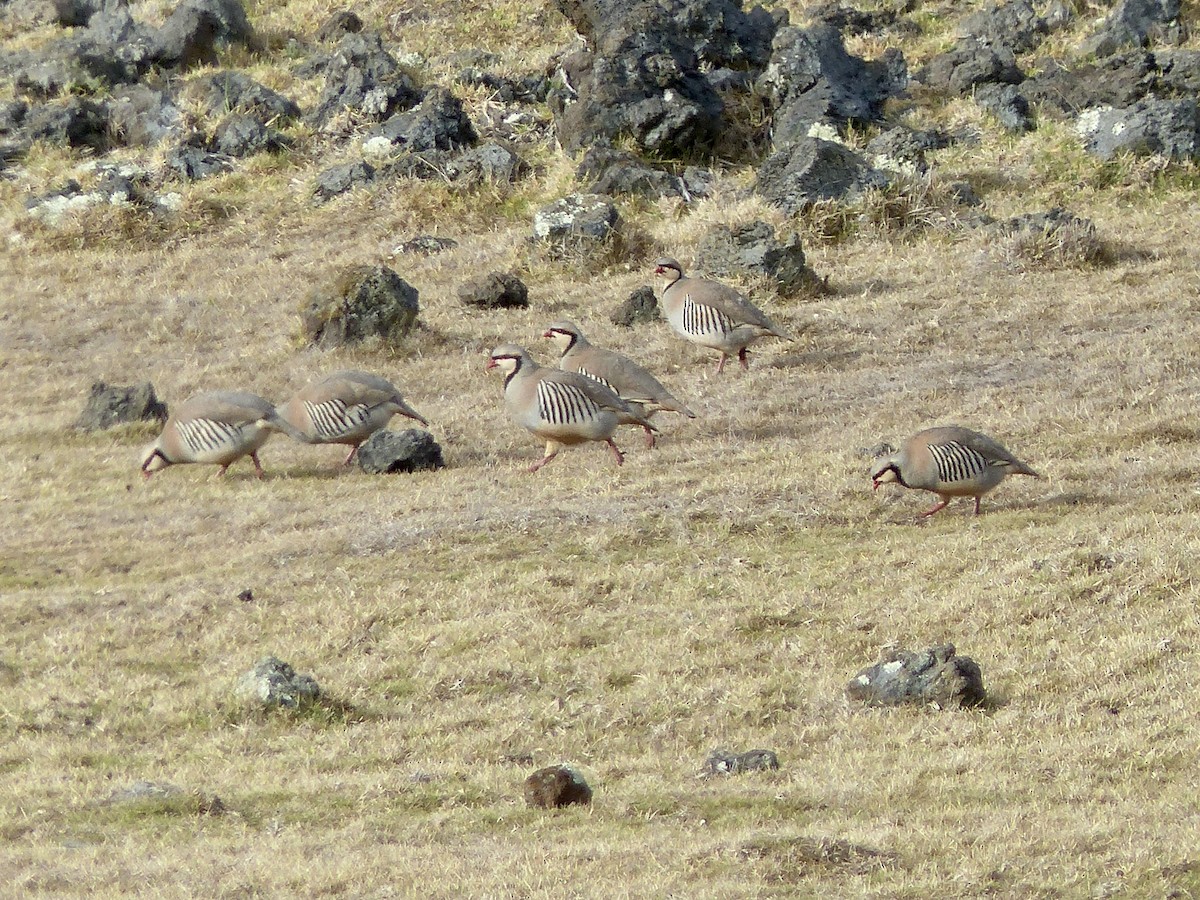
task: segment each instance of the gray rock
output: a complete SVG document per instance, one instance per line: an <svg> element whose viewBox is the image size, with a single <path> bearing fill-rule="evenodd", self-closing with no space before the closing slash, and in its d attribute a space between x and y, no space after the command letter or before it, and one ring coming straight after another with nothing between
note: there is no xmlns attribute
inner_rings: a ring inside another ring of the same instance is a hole
<svg viewBox="0 0 1200 900"><path fill-rule="evenodd" d="M1030 0L1014 0L1003 4L990 3L984 10L968 16L962 21L959 31L962 35L971 37L986 45L1005 48L1015 54L1026 52L1036 47L1050 31L1050 22L1038 15Z"/></svg>
<svg viewBox="0 0 1200 900"><path fill-rule="evenodd" d="M1129 107L1152 93L1159 93L1159 67L1154 55L1146 51L1136 50L1070 68L1049 64L1040 74L1021 83L1019 93L1042 113L1059 119L1076 117L1079 110L1100 106Z"/></svg>
<svg viewBox="0 0 1200 900"><path fill-rule="evenodd" d="M99 153L107 152L110 145L108 126L108 113L105 105L80 97L69 97L61 101L56 101L31 108L25 119L23 133L29 140L42 140L52 144L88 148Z"/></svg>
<svg viewBox="0 0 1200 900"><path fill-rule="evenodd" d="M786 293L798 289L816 276L807 268L799 234L792 233L783 243L777 239L771 226L763 221L731 228L721 225L712 226L701 240L696 253L697 259L703 261L703 272L719 278L749 274L769 279L781 291Z"/></svg>
<svg viewBox="0 0 1200 900"><path fill-rule="evenodd" d="M444 88L434 87L416 108L396 115L368 133L368 138L384 138L394 147L417 153L436 150L446 151L455 150L472 145L478 140L477 135L458 98Z"/></svg>
<svg viewBox="0 0 1200 900"><path fill-rule="evenodd" d="M107 105L110 132L115 141L125 146L151 147L166 139L178 137L183 127L183 114L166 92L140 84L121 86L115 90Z"/></svg>
<svg viewBox="0 0 1200 900"><path fill-rule="evenodd" d="M576 170L576 178L585 189L593 193L614 196L624 194L656 198L666 196L680 196L684 188L679 178L664 169L643 162L635 154L605 146L598 146L590 149L585 153Z"/></svg>
<svg viewBox="0 0 1200 900"><path fill-rule="evenodd" d="M738 0L680 0L666 5L650 0L555 0L556 5L586 41L586 47L561 60L561 87L551 91L548 101L554 114L559 141L568 153L628 136L639 151L667 157L700 155L713 146L726 126L723 100L701 70L761 68L765 63L777 21L760 7L744 13Z"/></svg>
<svg viewBox="0 0 1200 900"><path fill-rule="evenodd" d="M234 158L243 158L263 152L276 152L289 146L290 142L282 133L266 127L256 117L238 112L227 117L217 126L210 144L210 149L219 154Z"/></svg>
<svg viewBox="0 0 1200 900"><path fill-rule="evenodd" d="M525 308L529 305L527 288L517 276L507 273L494 273L481 278L466 282L458 287L457 292L459 299L465 304L487 308Z"/></svg>
<svg viewBox="0 0 1200 900"><path fill-rule="evenodd" d="M965 38L950 51L936 56L914 78L934 90L948 92L954 95L967 95L981 84L1019 84L1026 78L1018 67L1014 53L1006 47L994 47L983 44L973 37Z"/></svg>
<svg viewBox="0 0 1200 900"><path fill-rule="evenodd" d="M1200 51L1190 50L1160 52L1154 55L1155 66L1158 70L1157 88L1162 98L1183 98L1200 96Z"/></svg>
<svg viewBox="0 0 1200 900"><path fill-rule="evenodd" d="M402 71L393 56L384 49L381 37L373 32L346 34L324 65L325 83L317 104L307 118L317 127L326 127L340 112L347 111L366 121L383 121L403 110L409 109L419 103L422 96L407 74Z"/></svg>
<svg viewBox="0 0 1200 900"><path fill-rule="evenodd" d="M322 692L317 682L309 675L300 675L288 664L271 655L258 662L252 669L241 676L235 687L235 695L240 699L257 706L295 709L314 703L320 699Z"/></svg>
<svg viewBox="0 0 1200 900"><path fill-rule="evenodd" d="M526 780L524 786L524 797L528 806L538 808L558 808L576 804L589 804L594 793L581 774L570 767L559 765L544 768L532 773Z"/></svg>
<svg viewBox="0 0 1200 900"><path fill-rule="evenodd" d="M898 125L881 133L867 144L863 155L877 168L904 174L924 174L928 168L925 154L930 151L942 149L950 145L951 141L943 132L931 130L917 131Z"/></svg>
<svg viewBox="0 0 1200 900"><path fill-rule="evenodd" d="M1139 155L1159 154L1177 160L1194 159L1200 151L1200 110L1195 99L1176 100L1147 100L1125 109L1102 107L1086 110L1077 121L1077 128L1087 151L1103 159L1111 159L1118 151L1127 151Z"/></svg>
<svg viewBox="0 0 1200 900"><path fill-rule="evenodd" d="M350 191L357 187L371 183L375 178L375 168L363 161L354 161L329 168L318 174L315 180L313 194L317 200L323 202Z"/></svg>
<svg viewBox="0 0 1200 900"><path fill-rule="evenodd" d="M104 0L52 0L56 23L64 27L83 27L87 25L92 17L105 5Z"/></svg>
<svg viewBox="0 0 1200 900"><path fill-rule="evenodd" d="M1177 44L1182 42L1185 35L1180 19L1181 0L1121 0L1098 31L1084 43L1084 51L1099 57L1109 56L1127 47L1143 47L1154 41Z"/></svg>
<svg viewBox="0 0 1200 900"><path fill-rule="evenodd" d="M792 215L799 213L815 202L823 200L853 199L869 188L881 188L890 181L885 172L872 168L863 157L845 146L809 136L771 155L758 170L755 191L771 203Z"/></svg>
<svg viewBox="0 0 1200 900"><path fill-rule="evenodd" d="M72 427L86 431L103 430L119 424L144 421L165 422L168 416L168 406L158 400L151 382L128 386L110 385L99 380L91 386L89 397L84 408L74 421Z"/></svg>
<svg viewBox="0 0 1200 900"><path fill-rule="evenodd" d="M840 128L848 124L867 124L880 121L885 100L904 92L908 84L907 64L899 50L889 49L878 61L869 62L846 53L840 32L829 25L819 24L807 29L793 27L781 28L775 37L770 62L757 84L758 90L771 100L775 109L772 130L772 145L779 150L807 136L814 124L825 123Z"/></svg>
<svg viewBox="0 0 1200 900"><path fill-rule="evenodd" d="M410 473L423 470L435 470L445 467L441 447L428 431L412 428L399 431L380 429L360 446L357 455L358 464L363 471L371 474L394 473Z"/></svg>
<svg viewBox="0 0 1200 900"><path fill-rule="evenodd" d="M234 111L252 115L264 125L277 120L287 121L298 118L301 113L299 106L293 101L259 83L242 72L222 71L201 80L197 85L210 116L220 117Z"/></svg>
<svg viewBox="0 0 1200 900"><path fill-rule="evenodd" d="M498 141L490 141L464 151L449 162L446 168L447 174L459 185L469 187L485 184L495 185L515 183L529 171L529 166L512 148Z"/></svg>
<svg viewBox="0 0 1200 900"><path fill-rule="evenodd" d="M1027 98L1013 85L986 84L979 86L974 95L975 101L981 107L994 115L1003 128L1010 132L1021 133L1031 131L1036 127Z"/></svg>
<svg viewBox="0 0 1200 900"><path fill-rule="evenodd" d="M199 180L232 170L232 162L227 158L213 153L201 146L185 143L174 148L167 153L164 159L164 164L167 169L190 181Z"/></svg>
<svg viewBox="0 0 1200 900"><path fill-rule="evenodd" d="M163 67L185 71L204 65L215 65L217 61L217 43L222 25L213 10L207 7L186 2L175 8L156 35L155 59Z"/></svg>
<svg viewBox="0 0 1200 900"><path fill-rule="evenodd" d="M860 672L845 688L850 699L876 706L891 706L909 704L924 705L933 704L939 707L969 707L981 704L986 697L980 668L971 658L958 656L952 643L919 652L896 650L886 652L878 663Z"/></svg>
<svg viewBox="0 0 1200 900"><path fill-rule="evenodd" d="M302 333L308 343L323 348L333 347L360 342L375 336L389 343L397 343L403 340L415 324L419 313L419 292L386 266L349 266L337 274L331 287L315 291L301 311Z"/></svg>
<svg viewBox="0 0 1200 900"><path fill-rule="evenodd" d="M779 769L778 757L773 751L761 749L748 751L738 754L720 748L712 751L705 761L702 773L707 776L720 775L734 775L752 771L770 771Z"/></svg>
<svg viewBox="0 0 1200 900"><path fill-rule="evenodd" d="M657 299L652 288L648 286L643 286L634 290L628 298L610 316L612 323L625 327L629 327L648 322L656 322L661 318L661 314Z"/></svg>
<svg viewBox="0 0 1200 900"><path fill-rule="evenodd" d="M606 197L594 194L572 194L541 208L534 216L533 229L534 237L539 240L601 242L612 236L618 226L619 216L616 206Z"/></svg>

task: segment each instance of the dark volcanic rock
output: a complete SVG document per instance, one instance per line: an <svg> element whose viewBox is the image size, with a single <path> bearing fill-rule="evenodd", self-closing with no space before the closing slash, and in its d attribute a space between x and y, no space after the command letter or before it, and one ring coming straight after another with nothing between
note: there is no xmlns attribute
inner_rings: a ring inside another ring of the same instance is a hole
<svg viewBox="0 0 1200 900"><path fill-rule="evenodd" d="M157 399L152 383L147 382L130 386L116 386L100 381L92 385L87 403L73 424L74 428L87 431L102 430L118 424L143 421L166 421L168 414L168 407Z"/></svg>
<svg viewBox="0 0 1200 900"><path fill-rule="evenodd" d="M592 791L580 773L566 766L551 766L536 771L527 778L524 785L524 795L527 806L541 808L558 808L575 804L590 804L592 797Z"/></svg>
<svg viewBox="0 0 1200 900"><path fill-rule="evenodd" d="M1004 48L1014 53L1022 53L1035 48L1050 31L1050 23L1038 14L1029 0L1015 0L1002 4L991 4L980 12L967 16L958 28L962 34L976 39L981 44Z"/></svg>
<svg viewBox="0 0 1200 900"><path fill-rule="evenodd" d="M460 300L466 304L486 308L528 308L528 290L524 283L516 276L508 273L491 273L485 277L467 282L459 286L457 293Z"/></svg>
<svg viewBox="0 0 1200 900"><path fill-rule="evenodd" d="M446 89L435 86L416 108L396 115L371 131L369 137L383 137L394 146L415 153L436 150L449 151L469 146L477 142L477 134L459 99Z"/></svg>
<svg viewBox="0 0 1200 900"><path fill-rule="evenodd" d="M77 147L85 147L101 153L109 150L108 113L105 105L79 97L70 97L66 99L31 108L25 119L23 132L30 140L43 140L49 143Z"/></svg>
<svg viewBox="0 0 1200 900"><path fill-rule="evenodd" d="M749 274L769 279L784 293L798 289L807 281L815 277L807 267L799 235L793 233L783 243L777 239L771 226L763 221L732 228L718 224L709 229L697 248L696 257L704 261L703 269L706 274L718 277L725 277Z"/></svg>
<svg viewBox="0 0 1200 900"><path fill-rule="evenodd" d="M259 83L243 73L232 71L221 71L204 79L197 85L210 116L219 117L231 112L239 112L252 115L264 124L277 120L291 120L299 117L301 113L299 106L293 101Z"/></svg>
<svg viewBox="0 0 1200 900"><path fill-rule="evenodd" d="M901 126L897 126L881 133L867 144L863 155L877 168L908 174L922 174L928 169L925 156L927 152L942 149L950 145L950 138L942 132L933 130L917 131Z"/></svg>
<svg viewBox="0 0 1200 900"><path fill-rule="evenodd" d="M446 169L448 175L458 184L468 187L484 184L511 184L522 178L529 170L528 164L510 147L500 141L490 141L464 151L449 162Z"/></svg>
<svg viewBox="0 0 1200 900"><path fill-rule="evenodd" d="M368 121L382 121L421 102L421 95L412 81L400 68L395 59L384 49L381 37L373 32L346 34L324 66L325 84L317 105L307 118L318 127L325 127L342 111L347 110Z"/></svg>
<svg viewBox="0 0 1200 900"><path fill-rule="evenodd" d="M165 139L178 136L183 126L183 113L166 92L140 84L121 86L115 90L107 105L110 133L116 141L125 146L152 146Z"/></svg>
<svg viewBox="0 0 1200 900"><path fill-rule="evenodd" d="M846 687L847 694L851 699L877 706L912 704L920 705L933 704L943 708L976 706L983 702L986 696L979 666L970 658L957 656L954 645L948 644L919 652L896 650L886 652L878 663L860 672Z"/></svg>
<svg viewBox="0 0 1200 900"><path fill-rule="evenodd" d="M973 38L966 38L954 48L933 58L926 67L916 74L916 79L932 89L958 95L968 94L979 84L1019 84L1026 78L1017 65L1015 56L1011 50L1005 47L990 47Z"/></svg>
<svg viewBox="0 0 1200 900"><path fill-rule="evenodd" d="M680 179L669 172L641 161L635 154L605 146L592 147L585 153L576 171L576 178L587 190L593 193L610 195L631 194L654 198L681 194Z"/></svg>
<svg viewBox="0 0 1200 900"><path fill-rule="evenodd" d="M1200 154L1200 110L1195 99L1180 100L1147 100L1125 109L1099 108L1086 111L1079 118L1077 126L1087 151L1108 160L1121 150L1141 155L1158 154L1177 160L1191 159Z"/></svg>
<svg viewBox="0 0 1200 900"><path fill-rule="evenodd" d="M375 179L375 169L369 164L363 161L356 161L332 167L321 172L316 178L313 193L318 200L325 201L349 191L358 186L368 184Z"/></svg>
<svg viewBox="0 0 1200 900"><path fill-rule="evenodd" d="M899 50L889 49L878 62L867 62L846 52L840 32L829 25L820 24L808 29L789 27L780 29L775 38L770 63L758 82L758 89L772 100L775 110L771 137L775 148L783 148L808 135L812 125L820 122L842 127L850 123L867 124L880 120L885 100L904 92L908 83L907 65Z"/></svg>
<svg viewBox="0 0 1200 900"><path fill-rule="evenodd" d="M199 180L232 170L232 164L228 158L211 152L203 146L197 146L191 143L184 143L170 150L165 156L164 163L167 169L188 180Z"/></svg>
<svg viewBox="0 0 1200 900"><path fill-rule="evenodd" d="M631 327L636 324L658 321L661 317L660 310L656 297L652 288L648 286L643 286L634 290L624 303L613 312L610 318L613 323L625 327Z"/></svg>
<svg viewBox="0 0 1200 900"><path fill-rule="evenodd" d="M1084 51L1099 57L1109 56L1127 47L1143 47L1154 41L1176 44L1181 43L1186 34L1180 21L1181 0L1121 0L1095 35L1085 42Z"/></svg>
<svg viewBox="0 0 1200 900"><path fill-rule="evenodd" d="M853 198L869 188L885 186L889 181L886 174L871 167L863 157L843 145L809 136L771 155L759 169L754 190L770 202L790 214L799 213L813 203L822 200Z"/></svg>
<svg viewBox="0 0 1200 900"><path fill-rule="evenodd" d="M994 115L1006 130L1019 133L1033 130L1035 125L1027 99L1015 85L984 84L978 87L974 95L976 103L981 107Z"/></svg>
<svg viewBox="0 0 1200 900"><path fill-rule="evenodd" d="M1081 110L1104 105L1127 107L1145 98L1158 87L1159 69L1154 55L1145 51L1135 50L1128 53L1109 57L1092 64L1084 64L1072 69L1050 64L1042 72L1020 84L1018 91L1043 114L1049 114L1059 119L1077 116Z"/></svg>
<svg viewBox="0 0 1200 900"><path fill-rule="evenodd" d="M286 137L276 130L267 128L257 118L244 114L236 113L227 117L217 126L209 148L220 154L235 158L247 157L261 152L275 152L288 146L290 142Z"/></svg>
<svg viewBox="0 0 1200 900"><path fill-rule="evenodd" d="M338 274L331 288L315 291L301 312L303 335L309 343L322 348L334 347L359 342L374 335L392 343L401 341L415 324L419 311L419 292L386 266L349 266Z"/></svg>
<svg viewBox="0 0 1200 900"><path fill-rule="evenodd" d="M562 88L552 92L548 100L555 115L559 141L568 153L628 136L639 150L664 156L696 156L712 146L726 126L723 100L701 70L761 68L767 57L776 21L760 7L745 13L737 0L680 0L665 5L650 0L555 0L557 6L587 41L587 46L562 60Z"/></svg>
<svg viewBox="0 0 1200 900"><path fill-rule="evenodd" d="M422 470L433 470L445 467L441 448L428 431L411 428L400 431L382 429L374 433L369 439L359 446L357 457L359 466L363 471L371 474L410 473Z"/></svg>

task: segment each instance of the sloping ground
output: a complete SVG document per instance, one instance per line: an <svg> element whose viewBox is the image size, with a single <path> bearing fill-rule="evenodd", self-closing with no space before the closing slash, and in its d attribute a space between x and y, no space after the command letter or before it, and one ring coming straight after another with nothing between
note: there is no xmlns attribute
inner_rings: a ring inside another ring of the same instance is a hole
<svg viewBox="0 0 1200 900"><path fill-rule="evenodd" d="M982 128L984 143L935 157L946 173L992 185L987 208L997 218L1065 202L1114 248L1107 267L1037 266L991 237L938 232L822 241L813 220L789 222L729 188L689 211L668 202L623 204L623 214L646 235L647 253L609 266L528 257L529 210L569 186L570 163L550 154L543 173L510 195L462 197L433 183L386 185L313 209L303 187L318 163L301 156L195 186L192 226L155 234L102 212L53 232L29 228L18 205L26 182L3 184L7 215L0 295L0 494L5 512L0 541L0 872L17 893L52 896L753 896L1189 896L1200 891L1195 812L1196 527L1197 247L1192 167L1085 160L1056 125L1012 139L960 104L939 114ZM221 481L203 467L176 467L142 484L135 466L152 427L83 435L68 429L94 380L150 380L169 403L209 386L247 387L279 400L318 373L351 365L389 374L433 425L447 469L387 479L336 469L341 451L272 441L264 450L265 482L241 462ZM801 339L761 344L749 372L712 376L712 360L657 325L619 330L607 312L642 283L660 250L686 259L707 224L760 218L800 229L828 296L755 298ZM629 429L620 470L600 446L568 451L535 476L524 472L541 448L505 418L499 381L482 370L491 345L519 339L548 361L542 328L563 315L651 366L700 417L658 417L664 435L651 453ZM947 420L995 434L1046 476L1002 484L975 520L962 500L923 526L912 522L929 497L869 486L869 448ZM422 329L406 347L313 352L296 343L297 311L309 288L340 263L387 262L421 290ZM843 685L889 644L918 648L949 641L980 663L992 700L982 711L862 710L843 699ZM561 21L501 5L410 4L363 14L430 57L460 43L500 46L513 66L563 37ZM316 676L333 702L301 717L247 714L231 697L236 678L269 652ZM578 767L597 792L591 809L526 810L519 786L533 767L562 761ZM461 306L454 288L474 273L518 267L531 289L531 309L481 313ZM779 772L699 781L700 762L713 747L775 749ZM417 232L453 236L460 246L433 257L389 257L395 244ZM251 11L260 28L315 27L325 13L294 6ZM177 784L183 797L107 802L137 780ZM42 147L28 169L49 184L75 159Z"/></svg>

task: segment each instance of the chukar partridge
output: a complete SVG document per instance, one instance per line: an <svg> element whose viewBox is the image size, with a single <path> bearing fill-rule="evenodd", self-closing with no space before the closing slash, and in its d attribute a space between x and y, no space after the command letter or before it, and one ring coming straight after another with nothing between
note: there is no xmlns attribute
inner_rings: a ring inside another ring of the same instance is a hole
<svg viewBox="0 0 1200 900"><path fill-rule="evenodd" d="M279 409L280 416L301 435L298 439L306 443L350 445L351 449L343 464L351 464L361 444L374 433L387 425L394 415L399 414L415 420L428 427L428 421L409 406L395 386L382 377L356 370L347 370L333 373L301 389Z"/></svg>
<svg viewBox="0 0 1200 900"><path fill-rule="evenodd" d="M546 368L538 365L521 346L505 343L492 350L486 369L498 370L505 375L505 405L515 421L545 442L545 456L529 468L534 473L555 457L562 447L593 441L603 441L608 445L618 465L623 464L623 455L611 438L618 425L632 424L653 430L651 423L604 384L578 373Z"/></svg>
<svg viewBox="0 0 1200 900"><path fill-rule="evenodd" d="M685 277L681 265L673 258L663 257L656 261L655 274L660 286L660 297L665 315L674 331L694 343L719 351L721 355L716 371L721 374L728 355L736 354L744 370L748 368L747 347L757 339L773 335L789 340L793 338L769 320L766 315L734 289L713 280Z"/></svg>
<svg viewBox="0 0 1200 900"><path fill-rule="evenodd" d="M561 352L559 367L566 371L576 372L596 380L610 388L624 401L647 419L660 410L677 412L694 419L696 414L674 396L647 370L622 354L592 345L574 323L560 319L549 326L543 336L551 340ZM644 426L648 446L653 449L655 443L654 431Z"/></svg>
<svg viewBox="0 0 1200 900"><path fill-rule="evenodd" d="M873 487L877 490L880 484L894 482L906 488L926 490L938 494L940 501L921 516L932 516L946 506L954 496L974 497L976 516L980 511L980 501L983 495L997 486L1009 474L1039 477L1038 473L988 436L960 426L944 426L924 430L907 439L897 455L879 462L872 472Z"/></svg>
<svg viewBox="0 0 1200 900"><path fill-rule="evenodd" d="M223 476L230 464L244 456L249 456L259 478L265 477L257 452L275 431L292 432L291 426L279 418L272 403L252 393L236 391L216 391L198 394L183 402L172 411L158 439L144 451L141 467L142 474L147 479L155 472L175 464L200 463L220 465L218 476Z"/></svg>

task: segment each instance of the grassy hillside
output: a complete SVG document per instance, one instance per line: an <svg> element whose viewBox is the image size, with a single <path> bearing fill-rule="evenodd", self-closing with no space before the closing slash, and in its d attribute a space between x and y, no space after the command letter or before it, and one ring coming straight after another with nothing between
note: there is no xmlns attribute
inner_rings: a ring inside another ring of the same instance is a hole
<svg viewBox="0 0 1200 900"><path fill-rule="evenodd" d="M978 233L843 225L836 209L790 221L740 192L753 173L729 169L716 197L693 205L621 201L622 216L646 237L646 254L599 266L528 255L531 211L571 189L572 162L545 146L537 175L512 189L457 193L437 182L380 184L316 208L307 199L312 174L343 156L296 125L297 150L184 188L184 215L164 225L117 210L90 210L54 229L28 221L22 200L62 181L87 159L39 146L16 179L0 182L0 494L0 880L18 895L545 897L970 896L1196 896L1200 891L1195 795L1195 675L1200 659L1196 397L1200 340L1194 168L1126 158L1103 164L1085 156L1065 124L1013 138L967 101L892 110L899 121L978 130L981 140L933 155L938 178L970 180L996 218L1063 205L1095 222L1112 262L1077 266ZM152 426L84 435L69 429L93 381L151 381L169 404L202 389L237 386L279 400L320 373L353 365L388 375L432 423L447 469L385 478L337 468L344 451L273 440L262 452L266 481L240 462L220 481L209 467L176 467L143 484L136 467ZM666 251L689 265L706 226L760 219L799 232L828 295L779 297L753 284L755 300L800 340L762 342L749 371L712 375L713 359L656 325L620 330L607 318ZM499 380L483 372L490 346L515 340L549 363L544 325L562 316L651 367L700 417L659 416L660 448L648 452L633 428L618 435L627 463L618 469L602 445L569 450L535 476L525 472L542 447L505 417ZM487 46L513 76L539 69L573 34L546 6L487 1L356 6L401 51L423 55L429 82L450 78L452 50ZM870 486L868 449L944 421L992 433L1046 476L1005 482L974 519L965 500L917 526L931 496ZM421 329L405 347L316 352L299 345L297 313L309 289L343 263L388 263L421 291ZM980 664L992 701L981 711L865 710L844 699L844 684L890 645L916 649L949 641ZM286 32L310 34L336 6L261 2L250 15L276 53L224 59L309 106L320 87L291 77ZM302 716L250 714L233 700L236 678L270 652L317 678L331 702ZM536 766L573 764L596 790L593 806L549 813L524 808L520 783ZM481 312L461 306L454 289L475 274L514 269L530 287L529 310ZM700 780L700 766L712 748L776 750L779 772ZM926 33L903 46L912 68L948 42L956 10L976 3L923 8ZM395 245L421 232L455 238L457 248L431 257L392 256ZM178 785L180 796L109 802L138 780ZM861 39L849 48L872 57L882 48ZM466 92L476 116L488 98Z"/></svg>

